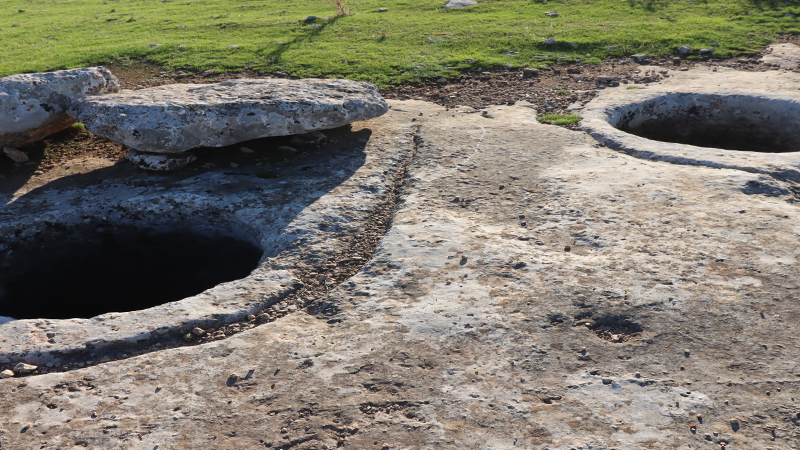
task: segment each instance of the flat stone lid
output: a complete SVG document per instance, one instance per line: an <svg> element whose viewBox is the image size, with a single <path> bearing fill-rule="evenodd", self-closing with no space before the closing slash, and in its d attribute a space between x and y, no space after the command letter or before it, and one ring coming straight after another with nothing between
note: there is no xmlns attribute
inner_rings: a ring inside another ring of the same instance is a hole
<svg viewBox="0 0 800 450"><path fill-rule="evenodd" d="M339 127L350 123L380 116L388 110L387 104L378 93L377 87L368 83L337 79L239 79L206 85L188 84L174 84L85 99L72 104L71 113L93 133L141 151L159 153L176 153L199 147L219 147L263 137L289 135Z"/></svg>

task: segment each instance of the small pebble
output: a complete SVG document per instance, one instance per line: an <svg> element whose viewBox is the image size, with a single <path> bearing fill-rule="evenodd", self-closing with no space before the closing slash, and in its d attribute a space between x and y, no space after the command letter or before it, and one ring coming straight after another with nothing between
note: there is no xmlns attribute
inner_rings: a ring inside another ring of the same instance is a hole
<svg viewBox="0 0 800 450"><path fill-rule="evenodd" d="M3 379L12 377L15 375L13 371L9 370L2 370L4 371L0 372L0 379Z"/></svg>
<svg viewBox="0 0 800 450"><path fill-rule="evenodd" d="M241 147L240 150L243 153L248 153L246 154L253 153L255 151L247 147Z"/></svg>
<svg viewBox="0 0 800 450"><path fill-rule="evenodd" d="M38 368L37 366L24 363L18 363L14 368L14 372L18 374L28 374L33 372L37 370Z"/></svg>
<svg viewBox="0 0 800 450"><path fill-rule="evenodd" d="M196 327L192 330L192 334L196 336L202 336L206 334L206 332L202 329L198 327Z"/></svg>

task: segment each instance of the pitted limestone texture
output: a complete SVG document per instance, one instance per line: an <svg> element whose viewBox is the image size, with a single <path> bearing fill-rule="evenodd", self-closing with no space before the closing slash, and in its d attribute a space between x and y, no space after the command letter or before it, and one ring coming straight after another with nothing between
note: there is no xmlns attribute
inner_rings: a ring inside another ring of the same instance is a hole
<svg viewBox="0 0 800 450"><path fill-rule="evenodd" d="M374 122L369 155L389 152L404 135L393 132L417 125L416 149L388 232L359 273L331 289L309 314L298 312L216 342L159 351L78 370L0 380L0 441L6 449L92 447L97 448L312 448L583 449L719 449L724 441L729 449L800 449L797 411L800 336L800 250L797 243L800 209L783 198L741 192L745 185L764 176L733 170L683 166L635 158L600 146L582 133L537 123L531 105L491 106L488 115L414 101L393 101L390 113ZM626 342L604 341L593 329L569 323L589 311L591 318L626 332L643 331ZM353 218L321 212L328 229L351 226ZM37 338L47 331L31 327L25 338ZM350 191L343 183L333 197L343 199ZM363 176L355 175L367 195L371 186ZM302 236L312 236L321 228L308 227ZM582 236L605 245L581 243Z"/></svg>
<svg viewBox="0 0 800 450"><path fill-rule="evenodd" d="M83 224L71 228L51 226L29 240L16 240L0 257L0 315L20 319L50 318L54 319L89 318L108 312L136 311L197 295L221 283L246 277L258 264L262 251L249 235L233 227L217 227L193 226L185 221L181 223L166 223L146 228L119 226L106 222Z"/></svg>
<svg viewBox="0 0 800 450"><path fill-rule="evenodd" d="M606 89L583 108L581 127L596 139L608 147L644 159L682 164L734 169L769 175L782 180L798 182L800 177L800 96L794 91L774 89L768 92L754 83L737 88L728 88L725 82L732 76L725 73L694 74L690 84L672 78L646 89ZM736 74L739 79L747 75Z"/></svg>
<svg viewBox="0 0 800 450"><path fill-rule="evenodd" d="M664 95L618 108L609 118L609 123L621 130L652 140L731 150L779 153L800 151L800 101L781 99L752 95L725 95L682 93L664 94Z"/></svg>
<svg viewBox="0 0 800 450"><path fill-rule="evenodd" d="M119 91L119 82L110 71L102 67L85 68L43 73L14 75L0 78L0 115L3 119L0 123L0 147L18 147L38 140L62 130L76 122L66 111L75 99L97 94L114 93Z"/></svg>
<svg viewBox="0 0 800 450"><path fill-rule="evenodd" d="M156 153L178 153L200 147L221 147L249 140L272 136L284 136L340 127L358 121L370 119L384 114L389 107L378 93L377 87L368 83L337 79L241 79L206 85L175 84L86 99L73 105L70 112L93 133L143 152Z"/></svg>

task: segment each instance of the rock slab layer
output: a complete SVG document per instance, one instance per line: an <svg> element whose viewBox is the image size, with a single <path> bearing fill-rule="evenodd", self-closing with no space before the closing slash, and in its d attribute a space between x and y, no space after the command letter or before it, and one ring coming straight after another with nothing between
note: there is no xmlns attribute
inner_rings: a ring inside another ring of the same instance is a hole
<svg viewBox="0 0 800 450"><path fill-rule="evenodd" d="M388 105L378 93L377 87L367 83L336 79L314 79L296 80L274 79L239 79L216 84L201 85L179 84L125 92L96 98L87 98L73 105L72 112L91 132L141 151L156 153L179 153L196 147L220 147L258 138L289 135L339 127L354 122L380 116L388 110Z"/></svg>
<svg viewBox="0 0 800 450"><path fill-rule="evenodd" d="M66 113L72 101L88 95L119 92L119 82L110 71L101 66L44 73L15 75L0 78L0 147L17 147L36 141L66 128L76 121Z"/></svg>

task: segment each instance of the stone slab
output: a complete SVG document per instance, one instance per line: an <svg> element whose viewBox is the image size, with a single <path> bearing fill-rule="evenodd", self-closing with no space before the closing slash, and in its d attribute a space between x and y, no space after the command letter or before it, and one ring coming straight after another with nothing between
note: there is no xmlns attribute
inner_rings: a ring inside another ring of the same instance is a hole
<svg viewBox="0 0 800 450"><path fill-rule="evenodd" d="M262 137L291 135L339 127L357 121L373 118L384 114L388 108L375 86L367 83L336 79L238 79L220 83L199 85L177 84L124 92L95 98L89 98L74 104L71 113L93 133L143 152L158 153L178 153L198 147L220 147Z"/></svg>
<svg viewBox="0 0 800 450"><path fill-rule="evenodd" d="M3 119L0 123L0 147L18 147L38 140L69 127L75 121L66 111L74 100L89 95L118 92L119 88L118 80L103 66L43 73L14 75L0 78L0 115Z"/></svg>

